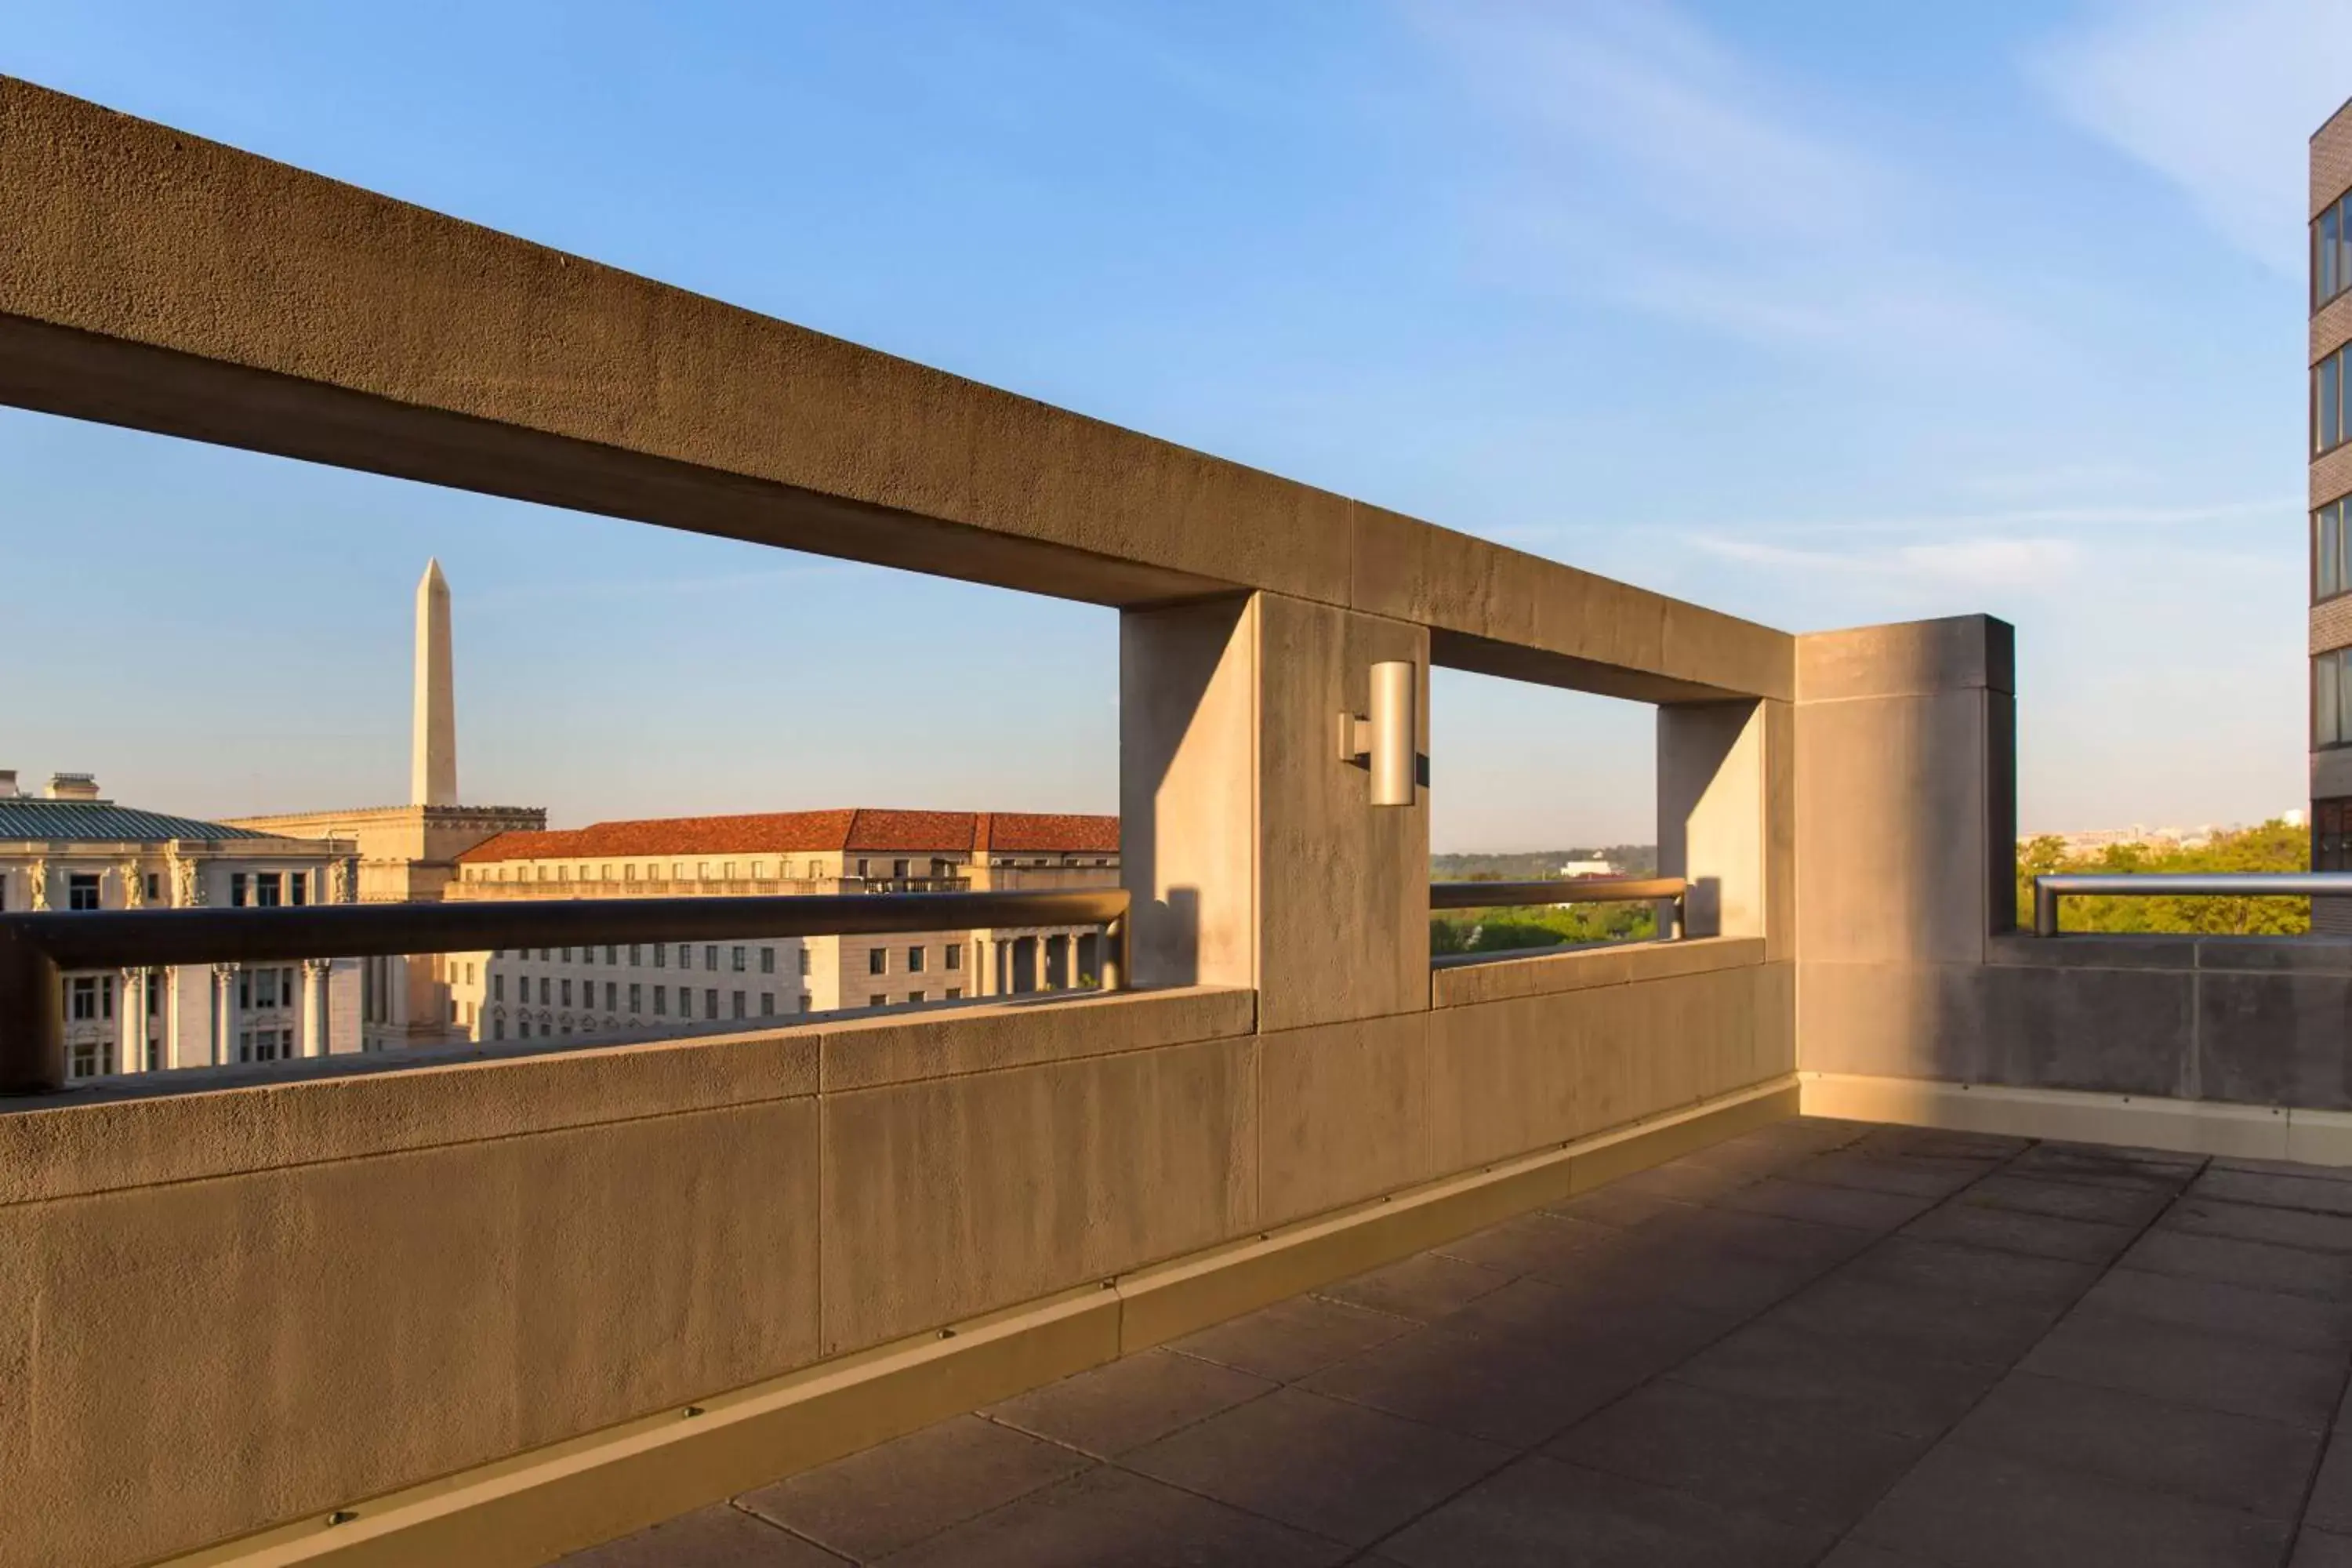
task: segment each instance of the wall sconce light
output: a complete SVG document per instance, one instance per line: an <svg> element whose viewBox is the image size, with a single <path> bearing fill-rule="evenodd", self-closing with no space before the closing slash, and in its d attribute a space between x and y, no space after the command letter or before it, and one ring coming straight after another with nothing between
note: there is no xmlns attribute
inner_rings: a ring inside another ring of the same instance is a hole
<svg viewBox="0 0 2352 1568"><path fill-rule="evenodd" d="M1381 661L1370 666L1370 717L1340 713L1338 717L1338 749L1341 762L1367 768L1370 774L1370 804L1379 806L1409 806L1414 804L1423 764L1417 747L1417 668L1412 661Z"/></svg>

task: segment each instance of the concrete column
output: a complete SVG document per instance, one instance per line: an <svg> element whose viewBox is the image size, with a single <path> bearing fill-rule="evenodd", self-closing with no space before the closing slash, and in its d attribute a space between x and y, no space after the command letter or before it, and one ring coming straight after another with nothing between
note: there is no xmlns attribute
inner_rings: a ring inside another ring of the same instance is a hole
<svg viewBox="0 0 2352 1568"><path fill-rule="evenodd" d="M1988 943L2014 926L2015 721L2013 628L1984 616L1810 635L1798 640L1794 831L1801 856L1796 894L1800 1068L1828 1072L1992 1082L2000 1074L1987 1056Z"/></svg>
<svg viewBox="0 0 2352 1568"><path fill-rule="evenodd" d="M156 983L164 986L162 1012L163 1026L162 1062L165 1068L176 1068L185 1065L181 1011L185 998L176 978L184 971L175 967L157 971Z"/></svg>
<svg viewBox="0 0 2352 1568"><path fill-rule="evenodd" d="M304 961L301 969L301 1007L298 1049L303 1058L328 1055L331 1039L329 1011L329 961L316 958Z"/></svg>
<svg viewBox="0 0 2352 1568"><path fill-rule="evenodd" d="M1423 627L1264 593L1175 607L1124 612L1121 623L1121 877L1135 897L1134 966L1140 984L1220 984L1256 987L1263 1031L1427 1009L1428 793L1408 807L1372 807L1368 773L1338 756L1338 716L1368 712L1371 664L1409 659L1418 669L1419 734L1427 734L1428 637Z"/></svg>
<svg viewBox="0 0 2352 1568"><path fill-rule="evenodd" d="M214 965L215 986L212 1065L227 1065L236 1060L237 997L238 966L232 963Z"/></svg>
<svg viewBox="0 0 2352 1568"><path fill-rule="evenodd" d="M1666 705L1658 710L1656 777L1660 875L1685 877L1692 885L1685 901L1687 936L1764 936L1774 949L1793 951L1794 737L1790 705L1761 700Z"/></svg>

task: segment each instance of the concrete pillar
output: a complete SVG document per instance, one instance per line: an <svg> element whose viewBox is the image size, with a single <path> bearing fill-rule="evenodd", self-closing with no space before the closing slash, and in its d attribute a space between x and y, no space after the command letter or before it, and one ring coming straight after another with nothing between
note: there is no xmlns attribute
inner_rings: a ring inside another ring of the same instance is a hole
<svg viewBox="0 0 2352 1568"><path fill-rule="evenodd" d="M212 1064L217 1066L232 1064L236 1058L237 999L238 966L232 963L214 965L215 993Z"/></svg>
<svg viewBox="0 0 2352 1568"><path fill-rule="evenodd" d="M1798 639L1794 830L1801 856L1796 889L1800 1068L1827 1072L1986 1081L1996 1076L1985 1054L1989 942L2014 927L2015 717L2013 628L1982 616L1817 634Z"/></svg>
<svg viewBox="0 0 2352 1568"><path fill-rule="evenodd" d="M1337 718L1368 711L1371 664L1398 658L1416 665L1421 734L1427 734L1428 634L1416 626L1264 593L1179 606L1124 612L1121 622L1121 877L1135 897L1134 966L1140 984L1220 984L1256 987L1263 1031L1424 1010L1428 1005L1428 793L1410 806L1372 807L1368 773L1338 756Z"/></svg>
<svg viewBox="0 0 2352 1568"><path fill-rule="evenodd" d="M1685 900L1686 935L1767 937L1769 958L1785 957L1794 946L1794 741L1792 711L1789 704L1759 700L1667 705L1658 710L1656 742L1657 824L1660 875L1683 877L1692 885Z"/></svg>
<svg viewBox="0 0 2352 1568"><path fill-rule="evenodd" d="M301 967L300 1021L299 1026L298 1052L305 1058L328 1055L331 1040L329 1005L330 960L313 958L304 961Z"/></svg>

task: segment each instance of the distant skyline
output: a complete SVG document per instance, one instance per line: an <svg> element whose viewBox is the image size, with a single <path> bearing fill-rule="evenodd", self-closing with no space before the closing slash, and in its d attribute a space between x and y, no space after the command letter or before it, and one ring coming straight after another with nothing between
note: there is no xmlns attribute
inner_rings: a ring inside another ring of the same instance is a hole
<svg viewBox="0 0 2352 1568"><path fill-rule="evenodd" d="M1210 451L1794 631L1986 609L2019 625L2021 824L2030 830L2257 819L2303 804L2305 138L2352 89L2352 7L2331 0L1979 5L1383 4L623 6L41 5L0 0L0 70ZM853 804L1099 812L1116 805L1116 617L1112 613L12 412L0 412L0 536L12 588L0 767L92 770L113 796L201 816L393 803L406 794L410 592L435 555L453 585L462 795L549 807L554 821ZM1493 851L1652 838L1649 714L1633 706L1439 672L1433 731L1436 848Z"/></svg>

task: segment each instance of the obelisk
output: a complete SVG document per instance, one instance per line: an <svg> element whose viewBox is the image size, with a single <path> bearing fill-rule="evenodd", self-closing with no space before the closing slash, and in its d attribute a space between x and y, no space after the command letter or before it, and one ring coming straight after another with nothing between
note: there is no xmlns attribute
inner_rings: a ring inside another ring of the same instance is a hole
<svg viewBox="0 0 2352 1568"><path fill-rule="evenodd" d="M449 589L436 558L430 561L417 589L415 607L412 773L412 804L427 807L457 805L457 762Z"/></svg>

